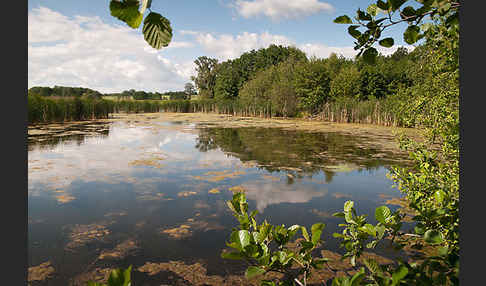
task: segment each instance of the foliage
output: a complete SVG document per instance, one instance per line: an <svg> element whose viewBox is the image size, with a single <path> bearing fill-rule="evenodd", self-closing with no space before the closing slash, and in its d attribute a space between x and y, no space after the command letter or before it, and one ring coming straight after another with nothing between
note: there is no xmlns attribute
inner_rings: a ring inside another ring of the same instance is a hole
<svg viewBox="0 0 486 286"><path fill-rule="evenodd" d="M109 114L114 112L114 105L112 101L88 97L60 98L43 97L38 95L29 95L27 100L28 122L31 123L40 123L70 121L74 121L90 119L108 118Z"/></svg>
<svg viewBox="0 0 486 286"><path fill-rule="evenodd" d="M52 96L55 97L79 97L84 95L88 95L98 97L102 95L100 92L88 88L60 86L48 87L35 86L28 89L28 95Z"/></svg>
<svg viewBox="0 0 486 286"><path fill-rule="evenodd" d="M424 0L412 1L415 5L417 1L419 5L415 9L412 5L406 6L407 2L410 4L412 0L388 0L386 1L378 0L369 6L365 11L358 9L353 21L348 15L343 15L336 18L333 22L341 24L351 24L348 28L348 32L352 37L356 39L355 45L355 49L360 51L358 56L362 55L365 61L369 63L375 63L378 52L372 45L378 41L381 46L389 48L393 46L394 42L393 38L387 38L381 39L381 35L384 30L399 23L405 22L409 25L403 33L403 39L408 44L413 44L425 37L430 33L434 33L438 22L447 30L459 31L459 14L460 0ZM430 17L431 22L423 23L426 16ZM365 31L359 31L358 28L365 28ZM383 17L378 16L383 13Z"/></svg>
<svg viewBox="0 0 486 286"><path fill-rule="evenodd" d="M108 279L107 284L105 284L89 281L86 286L131 286L131 270L132 266L130 266L126 269L118 269L112 270Z"/></svg>
<svg viewBox="0 0 486 286"><path fill-rule="evenodd" d="M313 58L308 62L298 65L295 77L295 91L299 99L300 106L304 109L312 113L315 113L329 97L330 84L331 78L330 80L329 72L325 66L326 60Z"/></svg>
<svg viewBox="0 0 486 286"><path fill-rule="evenodd" d="M258 211L248 212L248 205L244 193L237 193L233 195L232 200L227 202L229 208L240 223L239 227L233 229L227 246L233 249L232 251L223 251L220 257L228 259L244 260L250 265L245 272L245 276L250 279L257 276L263 275L268 272L274 272L283 273L284 277L281 282L277 284L273 281L263 280L261 285L293 285L294 281L301 285L306 285L306 280L311 274L311 270L320 268L328 260L325 258L316 258L312 257L312 251L320 245L322 232L325 226L323 223L312 224L310 236L305 226L293 225L289 227L282 225L275 226L268 223L265 219L264 223L258 224L255 218ZM303 239L297 243L297 247L291 247L289 244L294 237L300 231ZM297 272L291 267L295 264L299 266Z"/></svg>
<svg viewBox="0 0 486 286"><path fill-rule="evenodd" d="M139 28L146 10L148 9L151 12L145 17L142 31L144 38L149 45L156 49L160 49L163 47L167 47L172 38L172 29L170 25L170 21L161 15L150 10L152 0L111 0L109 7L111 15L126 23L130 27L135 29Z"/></svg>
<svg viewBox="0 0 486 286"><path fill-rule="evenodd" d="M194 62L196 65L195 69L197 73L197 76L192 76L191 78L194 82L199 95L204 98L214 98L214 87L216 79L216 72L215 68L219 60L203 56L197 58Z"/></svg>

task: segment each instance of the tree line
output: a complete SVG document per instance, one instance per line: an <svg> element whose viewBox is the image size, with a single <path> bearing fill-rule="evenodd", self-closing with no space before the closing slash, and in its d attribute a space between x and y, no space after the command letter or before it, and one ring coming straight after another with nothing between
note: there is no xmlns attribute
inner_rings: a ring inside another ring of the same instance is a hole
<svg viewBox="0 0 486 286"><path fill-rule="evenodd" d="M30 96L36 95L44 97L62 98L73 97L83 97L96 98L100 99L104 97L108 98L119 99L149 100L174 100L189 99L196 94L194 86L192 83L186 83L184 90L180 91L154 92L138 91L134 89L126 90L116 93L103 93L89 88L61 86L48 87L36 86L29 88L27 94Z"/></svg>

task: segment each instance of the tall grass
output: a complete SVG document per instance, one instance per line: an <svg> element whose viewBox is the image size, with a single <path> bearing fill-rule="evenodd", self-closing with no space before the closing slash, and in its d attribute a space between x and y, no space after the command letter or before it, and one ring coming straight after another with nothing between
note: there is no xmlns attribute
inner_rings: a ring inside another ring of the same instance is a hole
<svg viewBox="0 0 486 286"><path fill-rule="evenodd" d="M226 114L237 116L259 117L266 118L279 117L283 114L279 106L272 105L270 101L259 100L255 101L229 100L200 99L196 100L120 100L116 101L110 100L74 97L70 98L49 98L34 95L28 97L28 117L29 123L39 123L71 121L93 119L108 118L110 113L118 113L122 112L131 113L166 112L197 113L195 112ZM411 127L410 114L404 112L404 102L398 98L374 99L362 101L352 98L343 97L323 104L319 113L312 118L328 122L349 123L363 123L390 126ZM306 113L305 110L299 110L298 116Z"/></svg>
<svg viewBox="0 0 486 286"><path fill-rule="evenodd" d="M339 98L338 100L326 103L322 106L321 111L317 117L321 120L330 122L347 123L359 123L374 124L388 126L413 127L408 122L408 113L402 112L404 106L404 102L397 98L373 99L362 101L352 98Z"/></svg>
<svg viewBox="0 0 486 286"><path fill-rule="evenodd" d="M374 99L362 101L352 98L341 98L326 103L321 106L321 110L314 119L330 122L347 123L359 123L374 124L388 126L413 127L407 122L410 122L407 113L403 112L404 102L397 98ZM236 116L261 117L264 118L281 117L283 113L279 106L274 105L268 101L259 101L251 102L239 100L233 100L217 101L213 99L201 99L197 100L172 100L160 102L160 111L167 112L202 112L209 113L230 114ZM307 113L305 110L299 110L297 117Z"/></svg>
<svg viewBox="0 0 486 286"><path fill-rule="evenodd" d="M93 119L108 118L109 113L113 113L114 104L110 101L101 99L83 98L76 97L72 98L53 98L43 97L36 95L30 95L28 98L28 123L39 123L56 122L84 120Z"/></svg>

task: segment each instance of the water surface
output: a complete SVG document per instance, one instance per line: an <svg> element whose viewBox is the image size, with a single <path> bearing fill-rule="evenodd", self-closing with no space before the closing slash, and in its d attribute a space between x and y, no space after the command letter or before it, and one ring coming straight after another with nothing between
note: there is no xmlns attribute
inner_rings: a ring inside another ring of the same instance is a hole
<svg viewBox="0 0 486 286"><path fill-rule="evenodd" d="M355 200L359 213L367 213L373 223L373 209L384 203L384 198L400 196L386 175L390 166L400 163L398 155L379 150L365 143L373 139L333 132L329 133L309 132L257 127L221 128L191 123L162 121L149 124L119 121L75 125L68 130L59 125L59 132L29 137L28 166L28 262L30 267L49 261L56 271L45 281L33 281L32 285L81 285L86 273L109 268L132 265L134 269L150 262L184 261L188 263L201 262L211 274L224 276L230 273L240 273L245 269L243 263L222 260L219 255L237 222L226 207L225 201L231 199L232 190L245 190L251 209L258 209L258 220L266 219L273 224L299 224L309 226L319 221L327 224L324 236L326 249L339 250L331 234L339 229L340 220L331 216L333 212L341 211L346 200ZM171 284L171 276L150 277L137 272L133 278L144 285Z"/></svg>

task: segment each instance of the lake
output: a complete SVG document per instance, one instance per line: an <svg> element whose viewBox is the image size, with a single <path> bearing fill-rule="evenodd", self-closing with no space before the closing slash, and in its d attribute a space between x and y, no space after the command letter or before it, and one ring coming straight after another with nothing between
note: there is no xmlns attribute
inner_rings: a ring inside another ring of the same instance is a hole
<svg viewBox="0 0 486 286"><path fill-rule="evenodd" d="M258 209L258 221L266 220L273 224L300 224L309 227L316 222L326 222L323 238L325 249L342 253L331 233L340 231L341 219L332 217L332 213L342 211L344 201L353 200L358 212L368 214L370 221L375 224L373 209L401 195L387 176L392 165L405 165L405 155L384 146L393 146L393 136L380 136L364 133L317 130L300 130L285 124L247 124L243 121L226 122L223 116L212 121L182 120L162 114L125 115L116 119L62 124L41 125L29 128L28 147L28 260L30 285L83 285L89 279L101 279L107 276L110 268L133 266L132 276L137 285L202 285L202 280L230 283L228 278L246 283L240 276L245 270L244 262L223 260L220 256L231 231L238 223L225 205L235 191L244 190L249 201L250 210ZM198 272L202 277L188 277Z"/></svg>

